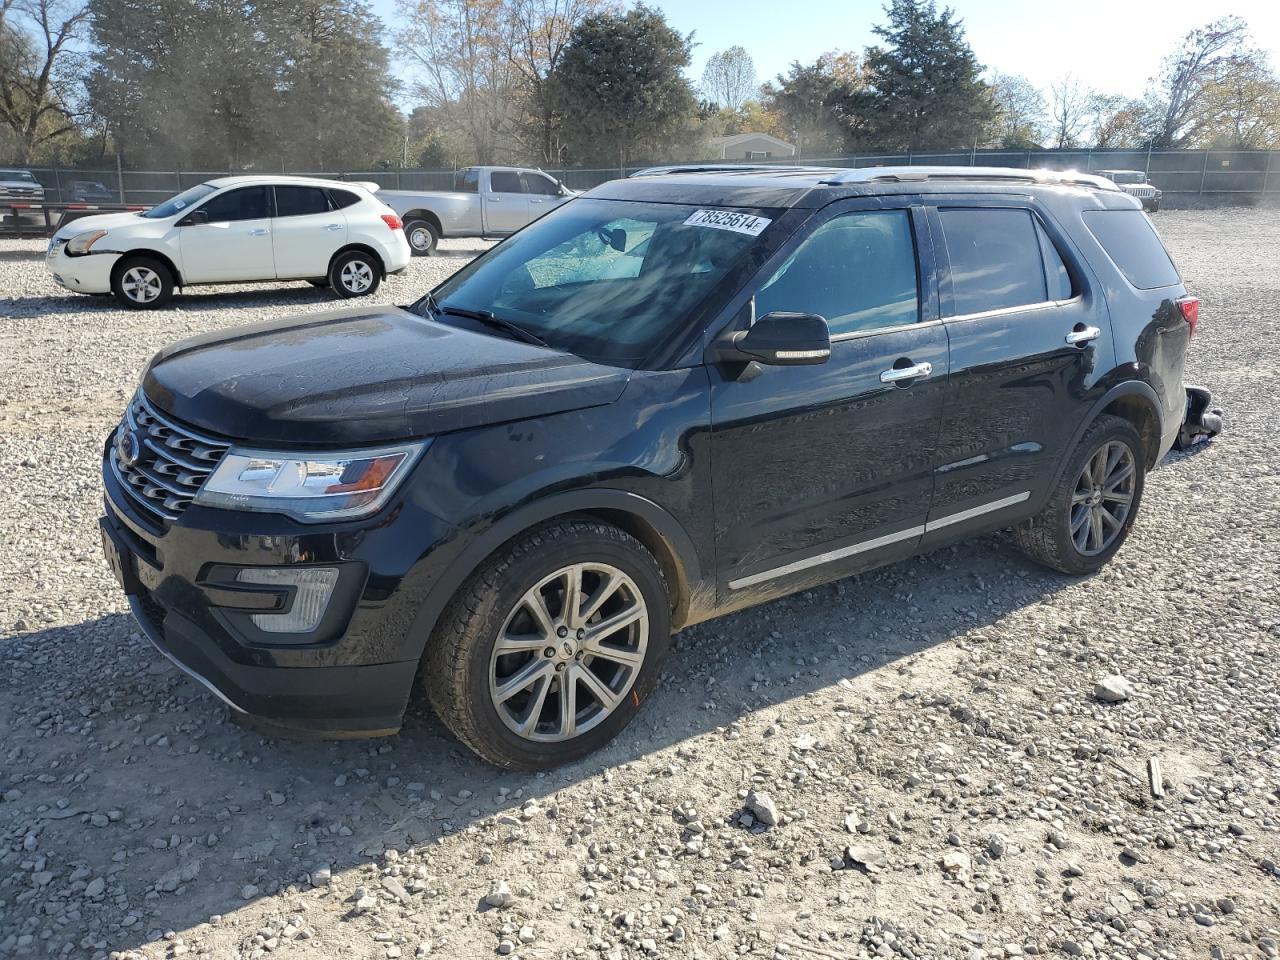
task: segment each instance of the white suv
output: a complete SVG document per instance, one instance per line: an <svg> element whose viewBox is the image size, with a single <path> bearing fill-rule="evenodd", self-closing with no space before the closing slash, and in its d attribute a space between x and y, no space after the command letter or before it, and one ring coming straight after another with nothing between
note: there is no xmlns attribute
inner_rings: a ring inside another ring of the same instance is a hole
<svg viewBox="0 0 1280 960"><path fill-rule="evenodd" d="M175 287L201 284L303 279L317 286L329 286L342 298L372 294L384 276L404 269L412 256L397 214L373 195L378 185L292 177L239 176L212 180L189 189L154 208L138 213L116 213L79 219L58 229L48 246L47 262L55 280L69 290L86 293L113 293L126 308L154 308L170 300Z"/></svg>

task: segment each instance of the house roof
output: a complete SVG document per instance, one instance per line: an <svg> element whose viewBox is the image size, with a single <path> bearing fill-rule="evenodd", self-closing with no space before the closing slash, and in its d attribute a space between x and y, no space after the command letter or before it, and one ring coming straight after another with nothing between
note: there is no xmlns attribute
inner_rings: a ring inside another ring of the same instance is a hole
<svg viewBox="0 0 1280 960"><path fill-rule="evenodd" d="M764 139L784 148L794 149L794 145L771 135L757 132L747 132L739 134L712 138L711 142L718 146L733 146L754 139Z"/></svg>

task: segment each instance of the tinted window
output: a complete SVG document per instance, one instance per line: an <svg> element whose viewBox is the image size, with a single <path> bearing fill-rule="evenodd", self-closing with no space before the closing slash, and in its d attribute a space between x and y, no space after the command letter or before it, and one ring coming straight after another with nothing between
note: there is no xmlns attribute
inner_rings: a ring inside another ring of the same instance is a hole
<svg viewBox="0 0 1280 960"><path fill-rule="evenodd" d="M491 191L501 193L522 193L523 189L519 174L512 171L492 171L490 177Z"/></svg>
<svg viewBox="0 0 1280 960"><path fill-rule="evenodd" d="M542 195L558 195L560 191L560 185L545 175L533 173L524 174L525 189L527 193Z"/></svg>
<svg viewBox="0 0 1280 960"><path fill-rule="evenodd" d="M1037 220L1036 230L1039 241L1046 274L1048 300L1063 300L1070 299L1074 292L1070 275L1059 252L1041 224Z"/></svg>
<svg viewBox="0 0 1280 960"><path fill-rule="evenodd" d="M310 187L280 185L276 187L276 216L281 217L305 215L328 212L329 208L327 197L323 189Z"/></svg>
<svg viewBox="0 0 1280 960"><path fill-rule="evenodd" d="M970 208L940 210L950 264L954 315L964 315L997 309L1041 303L1048 298L1040 245L1032 215L1028 210Z"/></svg>
<svg viewBox="0 0 1280 960"><path fill-rule="evenodd" d="M1149 220L1141 210L1105 210L1101 211L1086 211L1082 214L1085 224L1129 282L1138 289L1152 289L1180 283L1179 275Z"/></svg>
<svg viewBox="0 0 1280 960"><path fill-rule="evenodd" d="M334 209L343 209L353 205L359 202L361 198L356 194L349 191L336 189L330 189L328 192L333 205Z"/></svg>
<svg viewBox="0 0 1280 960"><path fill-rule="evenodd" d="M479 174L476 169L468 168L454 174L454 192L478 193Z"/></svg>
<svg viewBox="0 0 1280 960"><path fill-rule="evenodd" d="M915 250L908 211L902 210L851 213L824 223L789 256L756 295L756 315L782 311L818 314L827 319L832 335L915 322L918 318L917 279Z"/></svg>
<svg viewBox="0 0 1280 960"><path fill-rule="evenodd" d="M215 197L203 205L201 209L207 211L210 223L257 219L269 217L269 210L266 185L261 185L232 190Z"/></svg>

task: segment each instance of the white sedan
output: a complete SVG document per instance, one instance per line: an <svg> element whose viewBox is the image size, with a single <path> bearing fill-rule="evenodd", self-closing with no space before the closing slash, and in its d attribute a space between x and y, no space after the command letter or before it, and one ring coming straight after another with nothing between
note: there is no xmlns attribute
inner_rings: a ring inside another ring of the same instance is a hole
<svg viewBox="0 0 1280 960"><path fill-rule="evenodd" d="M112 294L127 308L155 308L169 300L176 288L200 284L302 279L332 289L342 298L373 294L384 276L403 270L412 256L397 214L373 195L378 185L292 177L236 176L204 182L147 211L101 215L79 219L60 227L48 245L46 262L57 283L81 293Z"/></svg>

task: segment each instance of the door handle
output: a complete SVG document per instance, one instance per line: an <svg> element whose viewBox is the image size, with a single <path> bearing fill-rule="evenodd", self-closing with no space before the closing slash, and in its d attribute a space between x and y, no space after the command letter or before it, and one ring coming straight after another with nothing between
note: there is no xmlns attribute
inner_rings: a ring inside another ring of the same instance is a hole
<svg viewBox="0 0 1280 960"><path fill-rule="evenodd" d="M932 372L932 364L926 361L900 368L895 367L881 372L880 379L882 383L891 383L930 376Z"/></svg>
<svg viewBox="0 0 1280 960"><path fill-rule="evenodd" d="M249 236L262 236L267 235L271 232L266 228L257 228L249 231Z"/></svg>
<svg viewBox="0 0 1280 960"><path fill-rule="evenodd" d="M1096 339L1100 336L1101 332L1100 328L1093 326L1086 326L1081 329L1073 330L1065 336L1065 342L1070 345L1083 345Z"/></svg>
<svg viewBox="0 0 1280 960"><path fill-rule="evenodd" d="M488 198L489 202L500 202L501 198L497 196L489 196Z"/></svg>
<svg viewBox="0 0 1280 960"><path fill-rule="evenodd" d="M339 224L327 224L324 229L328 231L334 231L341 230L342 226Z"/></svg>

